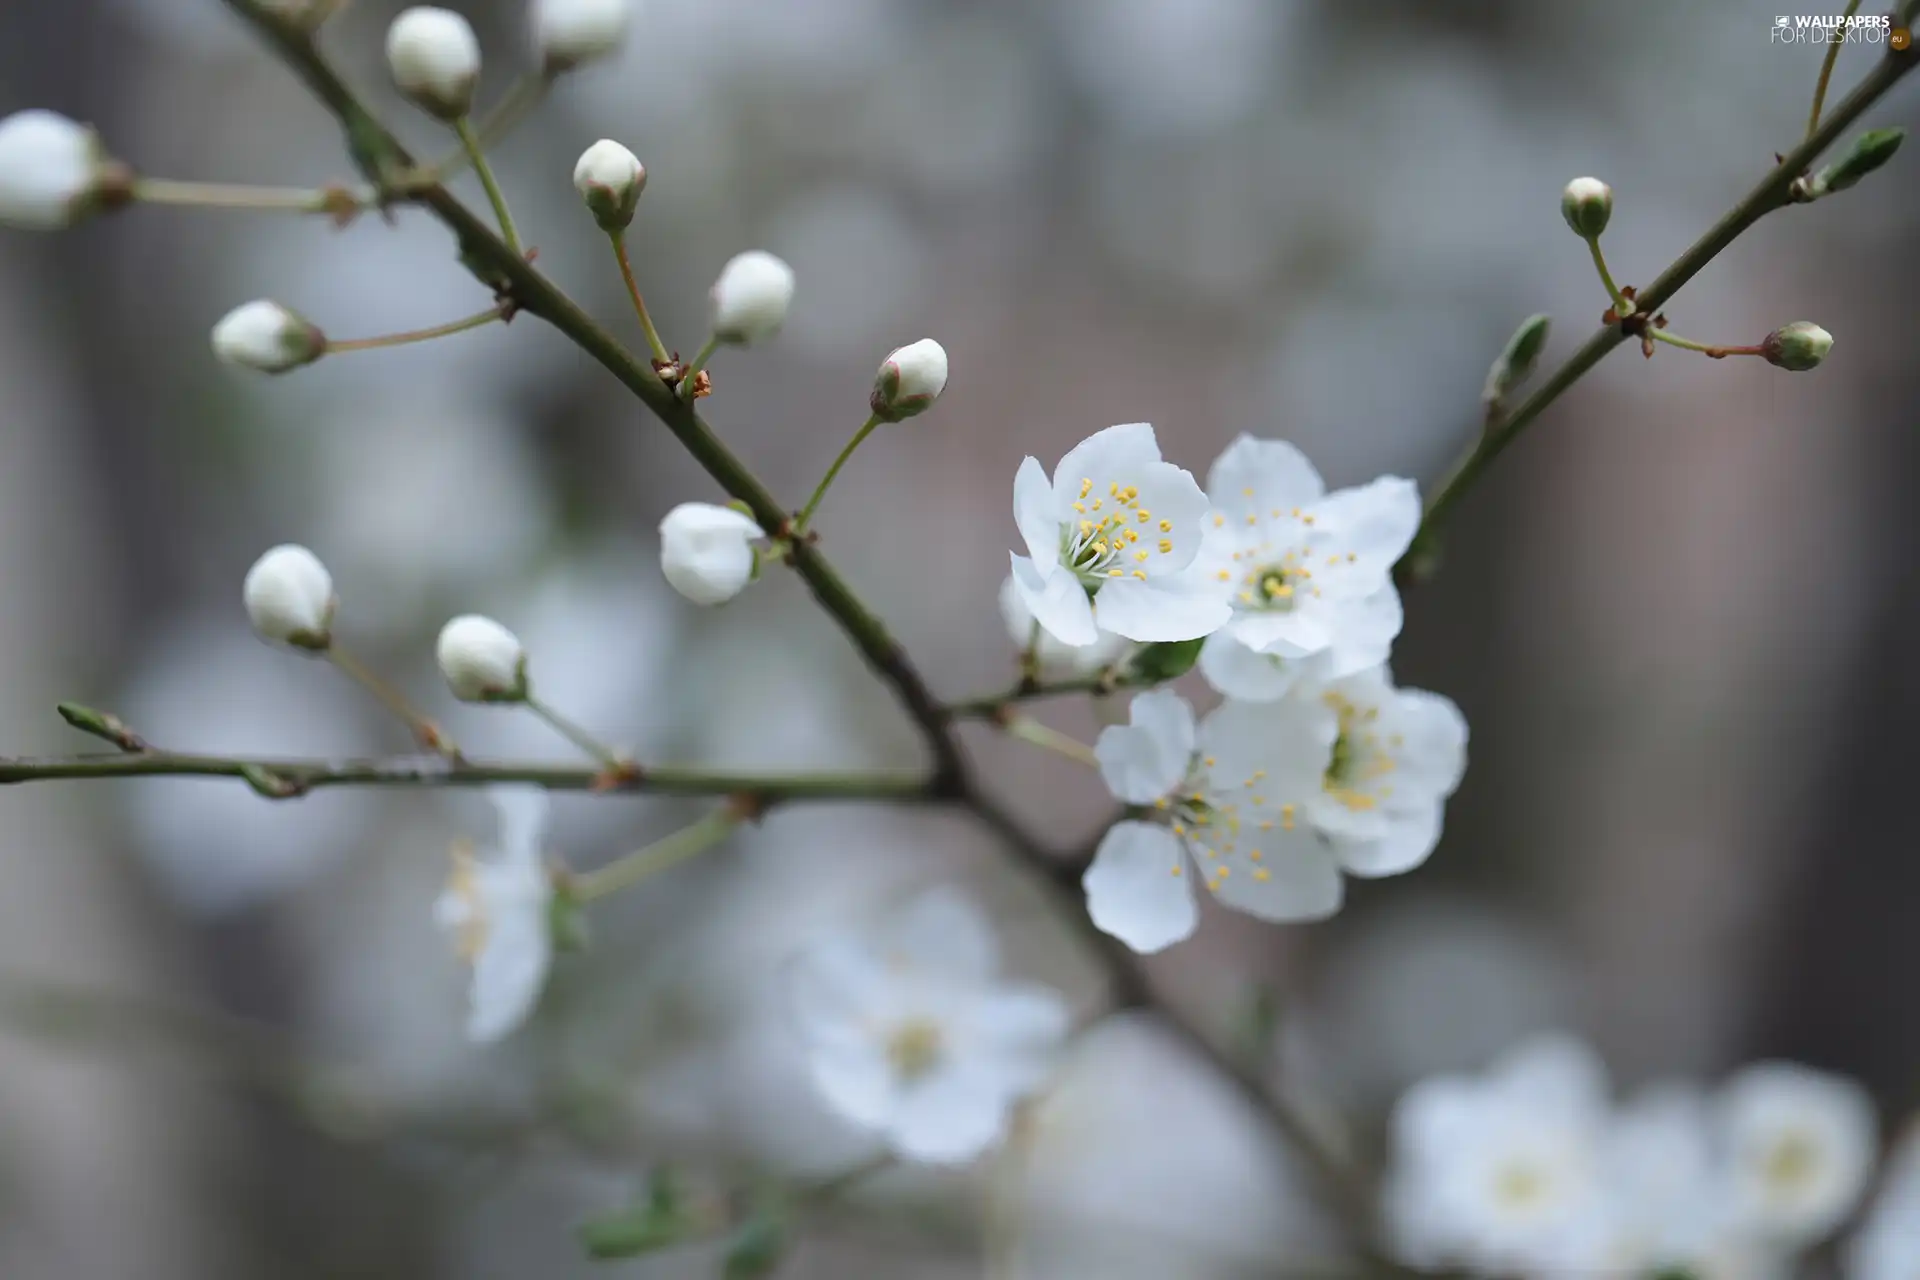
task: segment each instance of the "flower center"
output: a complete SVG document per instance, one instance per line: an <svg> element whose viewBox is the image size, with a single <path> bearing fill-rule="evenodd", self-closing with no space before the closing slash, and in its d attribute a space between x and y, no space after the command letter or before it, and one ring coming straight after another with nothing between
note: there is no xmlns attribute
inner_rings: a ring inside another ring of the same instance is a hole
<svg viewBox="0 0 1920 1280"><path fill-rule="evenodd" d="M1524 1210L1535 1206L1545 1198L1550 1189L1550 1180L1541 1170L1525 1164L1512 1164L1501 1169L1496 1177L1494 1188L1496 1197L1509 1208Z"/></svg>
<svg viewBox="0 0 1920 1280"><path fill-rule="evenodd" d="M1763 1173L1768 1182L1784 1190L1790 1190L1806 1185L1812 1178L1819 1165L1819 1152L1817 1144L1807 1135L1800 1133L1788 1133L1774 1143L1763 1162Z"/></svg>
<svg viewBox="0 0 1920 1280"><path fill-rule="evenodd" d="M1194 857L1211 889L1217 891L1231 874L1237 862L1255 882L1267 882L1272 874L1263 864L1266 854L1260 846L1262 833L1278 829L1291 832L1295 825L1295 806L1289 803L1273 806L1260 788L1267 771L1259 769L1235 787L1223 788L1210 774L1217 761L1212 756L1196 757L1185 782L1174 793L1157 801L1155 807L1168 815L1170 828ZM1177 860L1171 874L1181 876L1183 867Z"/></svg>
<svg viewBox="0 0 1920 1280"><path fill-rule="evenodd" d="M1392 795L1392 787L1380 783L1398 767L1391 748L1401 745L1398 734L1384 739L1371 727L1380 714L1377 707L1360 707L1337 693L1328 693L1325 701L1337 712L1340 727L1323 778L1323 788L1328 795L1352 811L1370 810Z"/></svg>
<svg viewBox="0 0 1920 1280"><path fill-rule="evenodd" d="M895 1074L904 1082L912 1083L924 1078L938 1065L944 1054L944 1038L941 1028L930 1019L920 1018L903 1022L890 1033L886 1046L888 1060Z"/></svg>
<svg viewBox="0 0 1920 1280"><path fill-rule="evenodd" d="M1095 496L1091 478L1082 478L1079 497L1072 503L1076 519L1060 526L1061 561L1077 575L1090 594L1109 579L1128 577L1143 580L1149 576L1146 568L1155 554L1166 555L1173 552L1172 520L1154 517L1151 511L1139 506L1139 488L1111 482L1105 496Z"/></svg>

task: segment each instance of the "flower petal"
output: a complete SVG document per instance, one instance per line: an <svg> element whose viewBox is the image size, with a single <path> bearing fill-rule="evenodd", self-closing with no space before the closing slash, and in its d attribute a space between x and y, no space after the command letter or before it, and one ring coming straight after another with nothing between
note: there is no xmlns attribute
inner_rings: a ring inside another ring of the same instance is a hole
<svg viewBox="0 0 1920 1280"><path fill-rule="evenodd" d="M1121 474L1140 472L1162 460L1153 429L1149 423L1113 425L1085 439L1064 456L1054 474L1054 491L1064 498L1078 493L1083 480L1095 480L1102 497L1109 479L1118 479Z"/></svg>
<svg viewBox="0 0 1920 1280"><path fill-rule="evenodd" d="M533 786L497 785L487 788L487 798L495 809L499 826L497 850L504 860L541 863L551 801L545 790Z"/></svg>
<svg viewBox="0 0 1920 1280"><path fill-rule="evenodd" d="M817 1090L835 1112L854 1124L868 1128L882 1128L891 1122L899 1106L896 1080L885 1054L884 1045L872 1038L813 1046L808 1055L808 1071Z"/></svg>
<svg viewBox="0 0 1920 1280"><path fill-rule="evenodd" d="M1232 634L1243 644L1257 651L1293 659L1312 657L1330 647L1334 639L1320 610L1301 608L1287 613L1261 614L1236 618L1231 625Z"/></svg>
<svg viewBox="0 0 1920 1280"><path fill-rule="evenodd" d="M936 1071L902 1091L897 1109L889 1126L889 1139L897 1152L910 1160L933 1164L959 1164L972 1160L998 1141L1006 1127L1010 1100L992 1073L971 1064L958 1064Z"/></svg>
<svg viewBox="0 0 1920 1280"><path fill-rule="evenodd" d="M1258 439L1243 433L1218 457L1209 472L1206 493L1215 507L1238 525L1248 515L1263 515L1277 508L1283 511L1310 506L1321 499L1324 491L1323 481L1309 460L1293 444L1283 441Z"/></svg>
<svg viewBox="0 0 1920 1280"><path fill-rule="evenodd" d="M1032 558L1039 567L1049 569L1058 563L1060 547L1060 526L1064 516L1059 510L1055 492L1040 462L1029 455L1023 461L1016 475L1014 487L1014 514L1017 526Z"/></svg>
<svg viewBox="0 0 1920 1280"><path fill-rule="evenodd" d="M551 945L545 901L496 908L489 918L485 944L475 959L471 988L471 1005L467 1030L470 1040L484 1043L501 1039L524 1021L537 1001L549 969Z"/></svg>
<svg viewBox="0 0 1920 1280"><path fill-rule="evenodd" d="M1183 781L1192 762L1195 742L1195 724L1190 704L1169 689L1157 689L1136 696L1131 704L1129 724L1107 726L1096 740L1095 751L1102 777L1117 799L1136 804L1148 804L1172 792Z"/></svg>
<svg viewBox="0 0 1920 1280"><path fill-rule="evenodd" d="M1382 877L1405 873L1424 863L1438 843L1443 825L1443 803L1437 802L1417 808L1391 811L1383 834L1368 839L1333 837L1332 843L1342 866L1349 874L1365 877Z"/></svg>
<svg viewBox="0 0 1920 1280"><path fill-rule="evenodd" d="M1259 653L1236 639L1234 628L1230 627L1208 636L1197 663L1201 673L1214 689L1229 697L1250 702L1272 702L1285 696L1311 663L1317 665L1318 659L1289 659L1276 655Z"/></svg>
<svg viewBox="0 0 1920 1280"><path fill-rule="evenodd" d="M869 946L849 935L831 935L804 949L786 966L782 976L794 1029L805 1042L814 1045L845 1045L869 1040L866 1028L876 1012L887 1007L889 982L885 968Z"/></svg>
<svg viewBox="0 0 1920 1280"><path fill-rule="evenodd" d="M1094 644L1099 638L1092 606L1078 580L1072 573L1063 570L1045 571L1025 557L1010 553L1010 563L1017 589L1030 612L1046 631L1065 644L1077 647Z"/></svg>
<svg viewBox="0 0 1920 1280"><path fill-rule="evenodd" d="M1404 619L1402 603L1397 589L1390 582L1371 594L1355 600L1341 602L1333 609L1327 627L1331 642L1328 649L1329 663L1324 678L1338 679L1387 662L1393 642L1402 630Z"/></svg>
<svg viewBox="0 0 1920 1280"><path fill-rule="evenodd" d="M1335 491L1316 504L1312 512L1318 525L1334 539L1341 552L1355 557L1339 568L1342 576L1361 575L1376 579L1389 575L1395 562L1406 552L1419 526L1422 512L1417 487L1411 480L1386 475L1362 486Z"/></svg>
<svg viewBox="0 0 1920 1280"><path fill-rule="evenodd" d="M1262 861L1256 865L1237 861L1227 874L1209 878L1208 883L1217 900L1267 921L1284 922L1323 919L1338 911L1343 898L1343 879L1332 851L1303 823L1293 832L1270 831L1261 834Z"/></svg>
<svg viewBox="0 0 1920 1280"><path fill-rule="evenodd" d="M992 976L998 965L998 945L987 919L977 905L964 895L948 886L935 886L912 899L889 923L883 944L883 960L906 967L918 975L981 983Z"/></svg>
<svg viewBox="0 0 1920 1280"><path fill-rule="evenodd" d="M1186 856L1177 839L1166 829L1136 820L1117 823L1106 834L1083 878L1090 916L1096 926L1142 954L1154 953L1193 934L1199 915L1185 870Z"/></svg>
<svg viewBox="0 0 1920 1280"><path fill-rule="evenodd" d="M1198 639L1217 630L1232 618L1229 602L1151 580L1115 580L1100 588L1092 603L1094 616L1100 628L1136 641L1154 642Z"/></svg>

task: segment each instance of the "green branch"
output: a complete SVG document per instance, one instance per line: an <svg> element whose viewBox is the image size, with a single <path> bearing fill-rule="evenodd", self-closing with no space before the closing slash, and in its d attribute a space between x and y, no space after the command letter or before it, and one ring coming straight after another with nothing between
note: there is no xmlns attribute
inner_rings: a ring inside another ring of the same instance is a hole
<svg viewBox="0 0 1920 1280"><path fill-rule="evenodd" d="M1800 145L1784 156L1774 169L1694 244L1635 296L1636 315L1653 315L1710 262L1764 216L1792 202L1789 193L1795 181L1857 119L1920 61L1920 51L1890 52ZM1435 552L1438 532L1460 500L1501 453L1568 389L1631 335L1621 324L1604 325L1510 414L1484 431L1469 454L1429 497L1420 529L1411 548L1395 568L1403 586L1417 577L1420 567Z"/></svg>

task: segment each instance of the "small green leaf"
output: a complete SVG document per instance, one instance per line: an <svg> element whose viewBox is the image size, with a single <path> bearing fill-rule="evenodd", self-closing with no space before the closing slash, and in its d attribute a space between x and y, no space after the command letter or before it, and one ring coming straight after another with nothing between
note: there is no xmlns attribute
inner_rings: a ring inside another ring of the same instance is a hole
<svg viewBox="0 0 1920 1280"><path fill-rule="evenodd" d="M577 1236L585 1253L595 1260L611 1260L633 1257L670 1247L680 1242L683 1232L677 1214L659 1212L651 1204L589 1220L577 1227Z"/></svg>
<svg viewBox="0 0 1920 1280"><path fill-rule="evenodd" d="M1551 318L1544 314L1535 314L1524 320L1511 337L1500 355L1490 368L1483 393L1483 402L1490 405L1498 403L1514 388L1525 382L1531 375L1547 340Z"/></svg>
<svg viewBox="0 0 1920 1280"><path fill-rule="evenodd" d="M772 1209L762 1211L744 1225L736 1235L726 1256L722 1274L725 1280L761 1280L772 1275L784 1258L789 1241L787 1221Z"/></svg>
<svg viewBox="0 0 1920 1280"><path fill-rule="evenodd" d="M1850 188L1867 175L1887 163L1903 143L1906 131L1898 126L1866 131L1857 137L1842 157L1819 172L1812 181L1811 188L1814 198Z"/></svg>
<svg viewBox="0 0 1920 1280"><path fill-rule="evenodd" d="M1171 680L1185 674L1193 668L1197 661L1204 643L1203 639L1154 643L1143 646L1136 654L1132 661L1127 683L1146 685L1156 684Z"/></svg>

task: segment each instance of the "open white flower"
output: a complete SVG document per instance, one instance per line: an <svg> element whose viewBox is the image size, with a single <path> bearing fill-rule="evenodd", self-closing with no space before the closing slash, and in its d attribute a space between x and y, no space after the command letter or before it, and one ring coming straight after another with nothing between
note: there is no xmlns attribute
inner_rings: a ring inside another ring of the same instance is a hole
<svg viewBox="0 0 1920 1280"><path fill-rule="evenodd" d="M453 873L433 912L437 923L452 935L460 957L472 967L468 1037L477 1043L502 1039L524 1021L537 1001L549 970L552 948L549 911L553 887L542 847L549 803L544 791L529 787L494 787L487 792L498 813L500 828L497 846L477 852L465 843L455 846Z"/></svg>
<svg viewBox="0 0 1920 1280"><path fill-rule="evenodd" d="M105 172L104 155L95 131L53 111L33 109L17 112L0 121L0 224L31 230L52 230L68 227L84 215L95 201Z"/></svg>
<svg viewBox="0 0 1920 1280"><path fill-rule="evenodd" d="M731 508L702 503L682 503L671 510L661 523L663 574L675 590L698 605L718 605L734 597L751 582L756 562L752 541L766 535L751 518Z"/></svg>
<svg viewBox="0 0 1920 1280"><path fill-rule="evenodd" d="M1015 478L1014 515L1030 555L1010 554L1013 577L1027 607L1049 633L1067 645L1091 645L1102 631L1143 642L1189 640L1205 635L1227 622L1232 610L1225 600L1195 585L1187 571L1199 553L1208 503L1190 473L1162 459L1151 425L1136 423L1110 427L1083 441L1063 458L1050 481L1036 458L1026 457Z"/></svg>
<svg viewBox="0 0 1920 1280"><path fill-rule="evenodd" d="M1417 490L1411 481L1386 476L1362 487L1326 493L1320 476L1303 454L1290 443L1240 435L1215 462L1208 477L1208 496L1213 508L1194 571L1231 605L1233 619L1210 637L1199 662L1204 676L1226 696L1254 700L1281 698L1303 673L1333 680L1385 662L1403 623L1401 603L1390 573L1417 530L1421 513Z"/></svg>
<svg viewBox="0 0 1920 1280"><path fill-rule="evenodd" d="M1041 627L1035 651L1039 673L1050 676L1087 675L1111 664L1129 644L1123 638L1111 633L1102 633L1090 644L1079 646L1067 645ZM1013 578L1009 576L1003 583L997 600L1010 637L1022 651L1034 637L1034 618Z"/></svg>
<svg viewBox="0 0 1920 1280"><path fill-rule="evenodd" d="M1867 1093L1852 1081L1787 1062L1765 1062L1746 1067L1727 1082L1720 1099L1721 1142L1727 1160L1732 1212L1738 1228L1788 1247L1811 1245L1832 1232L1857 1205L1871 1177L1878 1146L1876 1118Z"/></svg>
<svg viewBox="0 0 1920 1280"><path fill-rule="evenodd" d="M1181 697L1163 688L1134 698L1128 725L1107 727L1095 744L1102 775L1116 797L1131 804L1153 804L1168 822L1121 821L1108 831L1083 879L1093 923L1140 953L1157 951L1189 936L1197 925L1197 908L1188 873L1189 861L1219 901L1266 920L1287 921L1323 918L1336 912L1342 900L1342 878L1334 855L1309 822L1309 808L1320 788L1338 731L1338 719L1330 706L1278 718L1264 706L1229 701L1196 728L1192 708Z"/></svg>
<svg viewBox="0 0 1920 1280"><path fill-rule="evenodd" d="M1767 1275L1762 1252L1729 1230L1721 1165L1716 1154L1708 1100L1699 1088L1677 1083L1650 1085L1616 1111L1602 1140L1599 1171L1603 1203L1565 1263L1572 1269L1596 1276L1642 1277L1680 1272L1706 1279L1722 1276L1746 1278Z"/></svg>
<svg viewBox="0 0 1920 1280"><path fill-rule="evenodd" d="M1887 1178L1868 1216L1847 1245L1845 1274L1852 1280L1911 1280L1920 1274L1920 1129L1914 1129L1899 1143L1888 1163Z"/></svg>
<svg viewBox="0 0 1920 1280"><path fill-rule="evenodd" d="M829 1104L849 1121L880 1134L894 1153L907 1160L944 1164L964 1163L981 1154L1004 1134L1012 1106L1043 1084L1069 1029L1069 1012L1063 997L1048 987L997 980L997 943L977 908L956 893L936 888L913 901L886 928L868 936L840 935L823 940L797 958L791 975L793 1006L815 1085Z"/></svg>
<svg viewBox="0 0 1920 1280"><path fill-rule="evenodd" d="M1392 1165L1384 1200L1389 1229L1401 1255L1419 1266L1465 1266L1482 1273L1552 1276L1578 1273L1568 1263L1585 1249L1603 1205L1599 1175L1607 1101L1604 1068L1586 1046L1560 1036L1524 1041L1480 1077L1436 1076L1417 1083L1399 1101L1392 1116Z"/></svg>
<svg viewBox="0 0 1920 1280"><path fill-rule="evenodd" d="M1314 826L1330 841L1342 867L1353 875L1372 877L1401 874L1422 864L1440 839L1446 800L1459 787L1466 765L1467 725L1454 703L1437 693L1395 688L1386 667L1377 667L1328 684L1305 684L1270 711L1278 717L1306 714L1316 726L1325 710L1337 717L1337 733L1321 786L1315 791L1307 812Z"/></svg>

